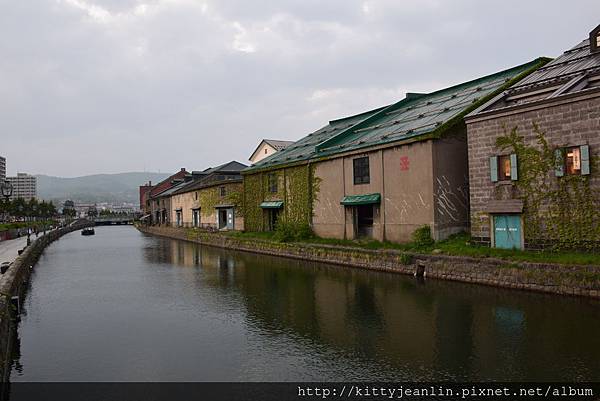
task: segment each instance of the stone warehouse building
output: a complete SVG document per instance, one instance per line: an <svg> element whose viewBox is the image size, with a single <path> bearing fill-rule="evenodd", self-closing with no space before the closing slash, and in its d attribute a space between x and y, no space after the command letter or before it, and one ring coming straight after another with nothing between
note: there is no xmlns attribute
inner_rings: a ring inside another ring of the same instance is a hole
<svg viewBox="0 0 600 401"><path fill-rule="evenodd" d="M147 222L154 224L166 223L169 219L166 207L164 197L161 201L159 195L176 185L181 183L184 179L190 175L185 168L181 168L180 170L152 187L151 183L145 184L139 187L140 199L140 207L144 215L142 219Z"/></svg>
<svg viewBox="0 0 600 401"><path fill-rule="evenodd" d="M187 174L185 177L172 180L169 188L161 192L150 198L150 215L152 224L170 225L172 221L171 204L171 197L174 192L188 184L191 180L191 174Z"/></svg>
<svg viewBox="0 0 600 401"><path fill-rule="evenodd" d="M468 136L471 219L472 235L480 241L502 248L537 248L549 245L585 248L600 241L599 203L600 177L594 162L600 153L600 26L592 31L588 38L497 96L466 117Z"/></svg>
<svg viewBox="0 0 600 401"><path fill-rule="evenodd" d="M181 227L198 227L222 230L244 230L244 220L239 208L241 202L243 186L241 172L247 166L236 161L232 161L216 167L207 169L201 172L193 172L194 178L189 182L185 182L173 188L168 194L171 213L171 220L174 225Z"/></svg>
<svg viewBox="0 0 600 401"><path fill-rule="evenodd" d="M296 224L310 225L316 234L323 237L352 239L362 237L399 242L409 241L416 228L428 224L435 239L442 239L453 233L467 229L469 222L469 207L466 128L462 117L545 63L546 59L537 59L529 63L458 85L427 94L411 93L395 104L334 121L244 171L245 224L248 231L272 230L280 219Z"/></svg>

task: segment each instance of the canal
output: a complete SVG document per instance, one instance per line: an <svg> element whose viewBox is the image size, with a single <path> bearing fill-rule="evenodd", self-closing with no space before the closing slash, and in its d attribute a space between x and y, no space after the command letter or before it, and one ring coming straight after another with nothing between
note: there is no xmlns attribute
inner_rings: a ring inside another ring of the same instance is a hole
<svg viewBox="0 0 600 401"><path fill-rule="evenodd" d="M442 281L419 282L410 277L231 251L145 235L130 227L96 227L96 236L84 237L77 232L69 234L47 248L34 270L19 325L17 346L10 375L11 381L252 381L443 380L596 381L600 380L600 304L591 300L560 297Z"/></svg>

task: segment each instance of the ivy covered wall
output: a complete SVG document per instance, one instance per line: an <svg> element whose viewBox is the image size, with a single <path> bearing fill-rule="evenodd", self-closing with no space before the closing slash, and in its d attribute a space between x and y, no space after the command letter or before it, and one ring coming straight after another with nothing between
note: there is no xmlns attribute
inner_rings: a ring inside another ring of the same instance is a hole
<svg viewBox="0 0 600 401"><path fill-rule="evenodd" d="M515 127L505 135L497 138L496 147L502 152L510 152L515 154L518 162L518 179L513 181L516 190L514 197L523 200L523 216L525 240L531 246L549 244L556 249L592 249L597 247L600 242L600 188L592 183L593 173L597 173L597 157L590 158L590 174L571 175L563 172L566 154L565 143L551 143L535 123L533 129L535 141L526 142Z"/></svg>
<svg viewBox="0 0 600 401"><path fill-rule="evenodd" d="M245 219L245 230L250 231L264 231L267 225L266 214L259 204L265 201L284 201L280 216L280 221L300 225L310 225L312 220L313 200L318 190L318 180L314 176L314 168L309 164L283 167L278 169L263 171L244 175L244 202L243 211ZM271 192L273 179L277 182L276 191Z"/></svg>
<svg viewBox="0 0 600 401"><path fill-rule="evenodd" d="M526 197L523 226L525 237L525 246L532 247L537 241L546 242L543 246L569 247L581 247L583 241L588 247L598 240L596 217L585 204L598 201L598 191L600 187L600 175L596 163L591 163L591 175L555 177L553 153L556 148L587 145L592 159L600 154L600 97L557 99L543 107L525 106L501 113L467 119L471 234L475 241L489 244L492 237L492 224L488 207L490 200L498 199ZM519 148L518 152L526 152L528 156L521 155L520 159L538 158L538 163L518 162L518 180L500 184L490 180L490 157L515 153L514 146ZM528 174L538 175L539 184L525 183L529 179ZM551 184L548 195L540 193ZM505 137L504 144L496 142L501 137ZM535 170L536 166L546 173ZM540 138L548 144L540 143Z"/></svg>
<svg viewBox="0 0 600 401"><path fill-rule="evenodd" d="M204 188L197 190L198 196L198 203L200 207L200 218L202 224L217 224L217 210L214 208L219 205L234 205L237 216L243 217L242 208L240 207L241 203L243 187L243 183L234 183L220 182L222 183L217 183L213 186ZM226 188L226 196L221 196L219 191L222 185Z"/></svg>

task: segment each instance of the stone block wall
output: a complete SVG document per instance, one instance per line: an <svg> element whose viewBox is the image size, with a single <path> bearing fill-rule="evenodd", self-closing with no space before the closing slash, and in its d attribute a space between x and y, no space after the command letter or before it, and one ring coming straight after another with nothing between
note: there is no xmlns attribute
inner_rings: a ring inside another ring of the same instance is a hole
<svg viewBox="0 0 600 401"><path fill-rule="evenodd" d="M545 135L550 144L560 146L575 146L589 144L591 158L600 156L600 96L592 97L564 99L555 103L533 106L485 117L467 119L470 196L470 219L472 236L489 243L490 239L490 220L485 206L498 192L509 198L515 196L514 185L509 182L492 182L490 178L489 158L500 153L495 144L496 138L508 134L514 127L518 128L519 134L525 138L525 142L532 145L537 144L533 125L536 124ZM600 190L600 173L592 168L591 175L592 188Z"/></svg>
<svg viewBox="0 0 600 401"><path fill-rule="evenodd" d="M415 275L418 265L425 265L425 277L518 289L566 295L573 295L600 298L600 266L579 266L522 262L517 263L491 258L478 258L442 255L429 255L408 253L395 250L373 250L350 247L297 243L280 243L262 240L243 238L237 238L221 234L165 227L137 227L144 233L194 242L205 245L271 255L395 273Z"/></svg>

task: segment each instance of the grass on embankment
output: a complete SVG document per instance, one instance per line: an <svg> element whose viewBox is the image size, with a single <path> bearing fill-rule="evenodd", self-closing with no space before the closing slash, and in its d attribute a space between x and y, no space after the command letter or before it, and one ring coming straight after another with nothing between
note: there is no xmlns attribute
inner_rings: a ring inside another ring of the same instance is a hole
<svg viewBox="0 0 600 401"><path fill-rule="evenodd" d="M315 244L331 245L369 249L391 249L408 252L426 254L438 253L447 255L477 257L490 257L514 261L545 263L553 263L579 265L600 265L600 253L533 251L498 249L472 243L468 234L457 234L444 241L440 241L428 246L418 246L413 243L400 244L373 240L345 240L322 238L314 236L309 239L292 242ZM230 232L226 234L238 238L257 239L278 242L275 232Z"/></svg>

